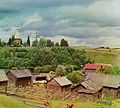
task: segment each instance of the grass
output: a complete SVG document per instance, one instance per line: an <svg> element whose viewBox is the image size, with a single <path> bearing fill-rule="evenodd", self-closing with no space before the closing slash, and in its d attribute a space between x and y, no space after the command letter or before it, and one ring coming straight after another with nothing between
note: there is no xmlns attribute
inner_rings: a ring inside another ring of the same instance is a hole
<svg viewBox="0 0 120 108"><path fill-rule="evenodd" d="M97 48L93 48L82 46L78 46L76 47L72 47L79 50L84 49L85 49L85 50L87 53L87 57L89 57L93 60L95 60L95 63L99 63L112 64L114 66L120 66L120 49L110 49L112 50L108 49Z"/></svg>
<svg viewBox="0 0 120 108"><path fill-rule="evenodd" d="M79 101L73 102L74 106L73 108L120 108L120 101L118 100L114 100L116 101L113 101L111 106L109 105L104 105L106 104L103 105L99 103L93 102L89 102ZM72 103L68 101L64 101L56 100L52 102L52 108L66 108L67 105L66 104Z"/></svg>
<svg viewBox="0 0 120 108"><path fill-rule="evenodd" d="M31 107L26 105L21 101L16 100L15 98L3 95L0 95L0 108L33 108Z"/></svg>

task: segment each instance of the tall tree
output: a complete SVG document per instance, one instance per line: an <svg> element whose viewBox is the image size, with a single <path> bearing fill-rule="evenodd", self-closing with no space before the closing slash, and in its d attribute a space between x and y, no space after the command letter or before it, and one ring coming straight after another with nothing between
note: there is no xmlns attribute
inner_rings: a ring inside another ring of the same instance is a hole
<svg viewBox="0 0 120 108"><path fill-rule="evenodd" d="M28 35L27 42L28 46L30 46L30 37Z"/></svg>
<svg viewBox="0 0 120 108"><path fill-rule="evenodd" d="M22 38L20 41L21 46L23 43L22 42Z"/></svg>
<svg viewBox="0 0 120 108"><path fill-rule="evenodd" d="M12 43L12 38L9 38L8 43L6 44L11 45Z"/></svg>
<svg viewBox="0 0 120 108"><path fill-rule="evenodd" d="M60 47L61 46L69 46L68 41L64 40L66 39L61 39Z"/></svg>
<svg viewBox="0 0 120 108"><path fill-rule="evenodd" d="M0 47L2 47L2 43L0 38Z"/></svg>

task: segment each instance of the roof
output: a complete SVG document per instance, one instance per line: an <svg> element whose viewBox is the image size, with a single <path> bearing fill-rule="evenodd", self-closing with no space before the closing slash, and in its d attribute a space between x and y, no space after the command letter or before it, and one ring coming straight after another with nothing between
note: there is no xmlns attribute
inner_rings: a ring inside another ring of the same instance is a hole
<svg viewBox="0 0 120 108"><path fill-rule="evenodd" d="M91 79L86 80L80 84L83 86L87 89L89 90L98 91L102 88L102 84L90 78Z"/></svg>
<svg viewBox="0 0 120 108"><path fill-rule="evenodd" d="M53 79L61 86L71 85L72 84L70 80L68 80L65 76L63 77L58 77Z"/></svg>
<svg viewBox="0 0 120 108"><path fill-rule="evenodd" d="M120 75L113 75L109 74L97 73L88 73L86 79L89 79L90 78L100 83L105 87L118 88L120 85Z"/></svg>
<svg viewBox="0 0 120 108"><path fill-rule="evenodd" d="M4 81L8 81L8 78L4 70L0 70L0 82Z"/></svg>
<svg viewBox="0 0 120 108"><path fill-rule="evenodd" d="M26 69L24 70L11 70L10 72L17 78L18 78L31 77L32 75L30 71L31 70Z"/></svg>
<svg viewBox="0 0 120 108"><path fill-rule="evenodd" d="M90 69L95 70L102 67L102 65L100 64L85 64L84 70L85 69Z"/></svg>
<svg viewBox="0 0 120 108"><path fill-rule="evenodd" d="M47 73L41 73L37 75L34 75L34 77L47 77Z"/></svg>
<svg viewBox="0 0 120 108"><path fill-rule="evenodd" d="M82 93L93 94L99 91L96 90L92 90L86 89L81 89L77 92L80 93Z"/></svg>

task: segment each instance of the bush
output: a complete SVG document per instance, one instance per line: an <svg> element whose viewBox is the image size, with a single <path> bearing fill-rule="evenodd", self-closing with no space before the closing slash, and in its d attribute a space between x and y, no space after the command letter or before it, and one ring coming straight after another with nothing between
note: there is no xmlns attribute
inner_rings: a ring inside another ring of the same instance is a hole
<svg viewBox="0 0 120 108"><path fill-rule="evenodd" d="M84 76L78 71L73 71L73 72L68 74L67 77L72 83L77 84L82 83L80 82L84 81Z"/></svg>

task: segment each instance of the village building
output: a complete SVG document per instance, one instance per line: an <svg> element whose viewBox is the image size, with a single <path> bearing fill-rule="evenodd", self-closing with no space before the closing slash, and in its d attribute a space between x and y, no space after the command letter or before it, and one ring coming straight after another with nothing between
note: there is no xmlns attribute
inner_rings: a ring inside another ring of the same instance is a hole
<svg viewBox="0 0 120 108"><path fill-rule="evenodd" d="M14 42L16 45L20 45L21 40L19 32L19 27L17 25L17 30L14 37Z"/></svg>
<svg viewBox="0 0 120 108"><path fill-rule="evenodd" d="M102 91L103 97L107 97L116 98L120 96L120 75L113 75L109 74L97 73L90 73L87 75L87 79L89 79L90 78L95 80L96 81L97 81L103 85L103 93Z"/></svg>
<svg viewBox="0 0 120 108"><path fill-rule="evenodd" d="M43 84L47 83L48 79L49 81L50 79L47 74L48 73L41 73L37 75L33 75L32 78L32 80L33 84L38 83L43 83Z"/></svg>
<svg viewBox="0 0 120 108"><path fill-rule="evenodd" d="M31 76L32 78L31 72L27 69L23 70L10 70L7 74L8 77L10 81L14 83L15 85L15 86L19 87L20 86L27 86L31 84L32 83Z"/></svg>
<svg viewBox="0 0 120 108"><path fill-rule="evenodd" d="M4 70L0 70L0 86L1 86L5 87L5 92L7 92L8 79L8 78Z"/></svg>
<svg viewBox="0 0 120 108"><path fill-rule="evenodd" d="M86 74L90 72L94 73L98 70L102 70L103 66L102 64L85 64L84 69L84 73Z"/></svg>
<svg viewBox="0 0 120 108"><path fill-rule="evenodd" d="M84 100L93 100L100 99L102 95L102 84L98 82L97 82L94 80L90 79L86 79L85 81L80 84L73 87L72 88L71 90L73 94L80 98Z"/></svg>
<svg viewBox="0 0 120 108"><path fill-rule="evenodd" d="M35 42L37 38L35 32L33 32L30 37L30 47L32 47L34 40Z"/></svg>
<svg viewBox="0 0 120 108"><path fill-rule="evenodd" d="M72 85L71 81L70 81L64 76L65 77L61 77L53 78L47 82L47 88L48 90L61 91L62 92L67 91L71 91L71 85Z"/></svg>

